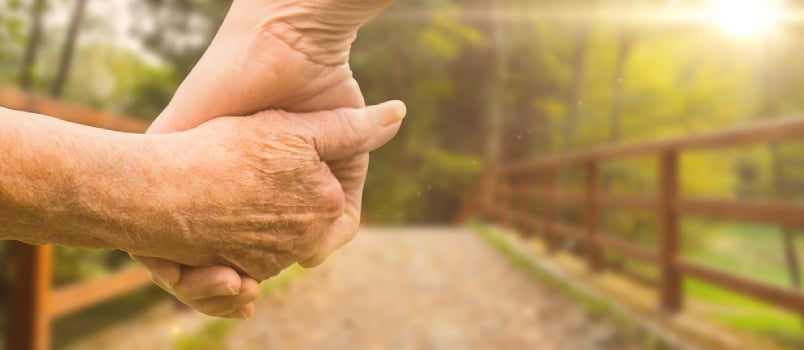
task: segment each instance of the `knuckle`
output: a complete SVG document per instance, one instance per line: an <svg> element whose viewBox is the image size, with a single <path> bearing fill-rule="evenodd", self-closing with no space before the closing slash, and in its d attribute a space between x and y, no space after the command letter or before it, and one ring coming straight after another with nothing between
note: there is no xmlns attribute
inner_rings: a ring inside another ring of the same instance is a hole
<svg viewBox="0 0 804 350"><path fill-rule="evenodd" d="M342 215L345 210L345 195L342 187L340 183L334 179L331 181L327 181L319 185L317 191L319 199L319 204L326 218L335 220L334 219Z"/></svg>
<svg viewBox="0 0 804 350"><path fill-rule="evenodd" d="M364 111L359 111L357 114L341 111L344 128L343 140L347 140L348 145L353 147L357 145L362 141L364 125L365 119L363 115Z"/></svg>

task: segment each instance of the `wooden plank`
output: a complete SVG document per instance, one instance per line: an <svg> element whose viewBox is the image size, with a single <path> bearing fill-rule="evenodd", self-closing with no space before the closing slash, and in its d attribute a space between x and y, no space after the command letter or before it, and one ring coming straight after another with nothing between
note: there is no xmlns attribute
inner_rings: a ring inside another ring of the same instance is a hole
<svg viewBox="0 0 804 350"><path fill-rule="evenodd" d="M52 245L33 246L18 242L10 242L10 249L13 256L13 272L8 309L7 348L25 350L46 350L50 348L50 322L49 313L52 276Z"/></svg>
<svg viewBox="0 0 804 350"><path fill-rule="evenodd" d="M573 192L561 191L557 191L552 193L546 189L526 189L528 190L521 191L514 194L516 197L532 199L546 200L552 197L557 203L566 204L573 204L583 202L585 199L583 194Z"/></svg>
<svg viewBox="0 0 804 350"><path fill-rule="evenodd" d="M684 150L716 148L772 142L779 142L804 139L804 117L799 116L749 124L716 132L704 133L692 136L658 141L608 147L585 152L574 153L518 162L507 166L500 170L506 173L511 173L527 171L534 171L547 168L587 162L591 160L602 160L632 156L669 153L673 153Z"/></svg>
<svg viewBox="0 0 804 350"><path fill-rule="evenodd" d="M663 311L670 313L675 313L681 310L683 300L681 274L676 263L680 244L680 237L678 227L678 213L675 204L678 197L679 176L678 157L676 153L666 153L661 156L659 172L660 176L659 187L659 216L660 232L659 247L660 295L660 305Z"/></svg>
<svg viewBox="0 0 804 350"><path fill-rule="evenodd" d="M688 262L682 261L679 264L681 269L685 274L725 288L763 301L789 311L794 311L800 313L804 313L804 295L795 291L765 284L696 264Z"/></svg>
<svg viewBox="0 0 804 350"><path fill-rule="evenodd" d="M527 190L530 184L529 182L530 178L526 175L522 175L518 176L517 180L516 189L516 194ZM518 202L516 208L519 212L524 213L529 213L531 209L530 204L531 204L529 198L521 196L519 196ZM518 231L521 236L525 237L530 235L527 225L523 225L517 224Z"/></svg>
<svg viewBox="0 0 804 350"><path fill-rule="evenodd" d="M502 214L503 212L502 223L503 227L507 229L512 229L512 217L510 216L511 210L512 193L511 188L510 180L507 176L502 176L500 180L501 184L501 193L502 197L501 202Z"/></svg>
<svg viewBox="0 0 804 350"><path fill-rule="evenodd" d="M558 222L553 222L547 224L556 235L570 238L581 244L584 244L586 236L586 231L582 228Z"/></svg>
<svg viewBox="0 0 804 350"><path fill-rule="evenodd" d="M659 258L657 253L632 243L615 238L600 231L596 239L599 247L610 249L617 253L627 257L654 264L658 264ZM586 234L580 229L569 225L558 223L548 223L525 213L517 212L513 212L508 214L517 221L527 226L533 230L543 230L550 226L557 234L569 237L578 241L581 245L585 246L589 243L584 239Z"/></svg>
<svg viewBox="0 0 804 350"><path fill-rule="evenodd" d="M595 199L599 205L603 206L623 208L654 210L658 208L659 204L658 198L639 195L622 195L602 194L598 194Z"/></svg>
<svg viewBox="0 0 804 350"><path fill-rule="evenodd" d="M655 252L626 241L611 236L600 231L595 239L599 248L609 249L624 256L657 265L659 261L659 255ZM565 236L576 240L582 245L586 247L589 243L585 238L585 233L582 229L574 227L570 225L558 223L548 223L543 220L533 217L527 213L517 212L513 212L508 214L517 221L527 226L533 230L544 230L549 226L559 235Z"/></svg>
<svg viewBox="0 0 804 350"><path fill-rule="evenodd" d="M570 238L577 241L581 244L585 244L585 239L586 235L583 229L558 222L549 222L545 220L534 217L527 213L517 212L509 212L508 215L514 220L528 226L530 229L537 230L547 230L551 231L553 235L553 239L561 238L562 236Z"/></svg>
<svg viewBox="0 0 804 350"><path fill-rule="evenodd" d="M529 230L539 230L543 227L540 226L540 220L531 217L527 212L514 211L508 214L517 225L526 227Z"/></svg>
<svg viewBox="0 0 804 350"><path fill-rule="evenodd" d="M132 268L95 280L81 283L60 288L54 291L51 298L51 302L50 317L55 318L110 299L126 292L149 285L151 282L150 272L144 268Z"/></svg>
<svg viewBox="0 0 804 350"><path fill-rule="evenodd" d="M783 226L796 227L804 227L804 206L786 203L751 203L736 201L708 200L695 199L697 200L681 200L678 205L679 210L688 213L714 218L772 224L778 224Z"/></svg>
<svg viewBox="0 0 804 350"><path fill-rule="evenodd" d="M585 218L586 233L585 242L585 250L588 269L593 272L601 271L603 267L602 260L598 245L599 223L599 214L598 204L595 199L599 190L599 169L596 162L591 162L586 164L585 173L585 180L586 202L584 214Z"/></svg>
<svg viewBox="0 0 804 350"><path fill-rule="evenodd" d="M720 219L725 219L749 222L773 224L796 227L804 227L804 206L790 203L772 202L753 203L749 202L729 200L679 199L675 205L678 210L685 213ZM591 197L579 193L569 192L557 192L552 194L558 204L585 204L590 200L596 202L599 206L628 208L635 209L656 209L659 204L658 199L649 196L631 195L597 194ZM547 191L538 189L532 189L524 191L518 191L512 195L521 198L546 199L551 194Z"/></svg>
<svg viewBox="0 0 804 350"><path fill-rule="evenodd" d="M102 112L88 108L75 105L63 102L47 97L29 94L16 90L5 88L0 88L0 106L23 111L27 111L46 115L62 119L68 121L101 128L125 132L141 133L147 129L148 123L134 119L109 113Z"/></svg>
<svg viewBox="0 0 804 350"><path fill-rule="evenodd" d="M656 209L658 206L658 198L639 195L629 195L613 194L597 193L590 199L596 202L600 206L619 207L639 209ZM552 194L557 203L564 204L575 204L586 203L589 199L584 193L580 193L563 191L564 192L557 192ZM518 197L523 197L542 200L546 199L551 195L548 191L541 189L529 189L527 190L518 192L512 195Z"/></svg>

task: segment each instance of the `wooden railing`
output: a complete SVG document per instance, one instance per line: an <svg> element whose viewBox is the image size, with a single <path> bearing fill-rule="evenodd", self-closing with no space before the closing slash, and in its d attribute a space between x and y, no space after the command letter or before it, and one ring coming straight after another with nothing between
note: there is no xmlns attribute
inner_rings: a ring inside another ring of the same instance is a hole
<svg viewBox="0 0 804 350"><path fill-rule="evenodd" d="M797 291L766 284L685 260L680 255L681 237L679 231L680 214L779 225L789 228L804 228L804 206L783 202L756 203L732 200L710 200L681 198L679 191L679 158L685 151L719 149L728 147L771 144L804 139L804 118L788 118L744 126L724 131L670 140L612 147L509 164L495 170L491 187L493 203L483 203L485 211L501 221L505 226L521 228L529 232L538 231L542 233L550 251L558 250L560 238L569 237L582 245L586 262L590 271L600 271L603 267L602 251L612 252L656 266L659 272L659 305L664 312L674 313L680 311L683 305L682 277L689 276L777 306L804 315L804 295ZM658 157L658 187L654 196L631 196L602 193L600 167L604 162L633 156L647 156ZM649 210L658 215L658 248L650 249L602 232L599 218L602 207ZM582 192L559 191L558 175L572 167L582 167L585 178ZM576 205L583 210L583 225L570 225L557 219L558 205ZM541 177L542 188L532 189L534 177ZM537 215L530 210L536 200L542 208Z"/></svg>
<svg viewBox="0 0 804 350"><path fill-rule="evenodd" d="M142 268L128 269L96 280L53 289L52 284L53 247L48 245L34 246L12 241L10 249L14 267L8 301L8 320L6 348L17 350L44 350L50 348L50 324L54 319L109 299L131 290L143 287L150 282L150 273ZM0 106L15 109L39 113L78 123L125 132L142 132L147 128L147 124L136 120L63 103L52 99L31 95L8 89L0 89Z"/></svg>

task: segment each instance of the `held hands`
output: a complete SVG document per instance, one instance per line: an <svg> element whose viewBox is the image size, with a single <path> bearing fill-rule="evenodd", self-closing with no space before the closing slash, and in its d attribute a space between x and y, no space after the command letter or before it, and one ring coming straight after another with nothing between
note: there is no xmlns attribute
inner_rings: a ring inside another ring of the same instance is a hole
<svg viewBox="0 0 804 350"><path fill-rule="evenodd" d="M362 109L342 109L333 111L299 115L276 111L263 112L251 117L227 117L215 119L187 132L170 135L164 152L181 151L182 167L166 169L174 182L168 181L162 191L166 197L160 198L166 207L157 207L154 212L170 211L176 229L167 233L157 247L146 242L127 248L131 253L164 258L190 266L207 266L222 265L234 267L242 274L261 280L269 278L297 261L315 259L320 249L331 243L330 237L341 235L342 223L353 220L347 193L348 185L336 178L327 162L333 163L372 151L387 142L397 133L405 112L403 103L390 102ZM256 281L244 278L240 286L231 285L224 279L209 289L187 288L181 284L208 283L208 276L189 269L174 287L182 299L203 312L216 316L247 317L254 311L248 305L257 295ZM164 225L154 225L154 233L164 229ZM210 271L225 269L211 266Z"/></svg>
<svg viewBox="0 0 804 350"><path fill-rule="evenodd" d="M288 0L236 0L210 47L179 89L170 104L149 129L149 133L164 133L188 130L220 115L248 115L268 108L299 112L320 111L346 107L357 108L364 106L362 94L347 62L350 48L359 28L390 4L393 0L316 0L310 1ZM199 267L182 266L168 260L134 256L151 270L156 283L190 306L212 315L247 318L253 311L252 303L256 298L256 281L224 266ZM332 252L350 240L357 231L360 220L362 194L368 163L368 154L356 154L352 157L326 162L341 185L345 196L344 214L329 227L317 252L301 264L308 267L318 265ZM229 315L207 311L213 309L230 309L240 307L239 313ZM282 120L293 125L295 120ZM272 126L277 121L265 120Z"/></svg>

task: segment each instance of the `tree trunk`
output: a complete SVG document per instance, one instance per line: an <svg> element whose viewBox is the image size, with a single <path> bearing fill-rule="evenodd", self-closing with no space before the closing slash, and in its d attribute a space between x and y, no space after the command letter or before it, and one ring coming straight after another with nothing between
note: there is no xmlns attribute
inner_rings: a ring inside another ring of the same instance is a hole
<svg viewBox="0 0 804 350"><path fill-rule="evenodd" d="M589 33L587 28L583 27L575 29L573 47L569 58L570 66L572 71L568 88L566 92L565 99L568 109L562 125L562 146L560 151L565 153L571 151L574 146L577 126L580 118L580 110L582 103L582 99L583 89L586 78L586 63L588 48ZM564 168L559 170L558 187L561 192L566 188L569 177L569 172Z"/></svg>
<svg viewBox="0 0 804 350"><path fill-rule="evenodd" d="M626 28L622 28L619 34L618 47L618 52L614 69L615 74L614 76L612 108L609 123L610 130L609 135L609 143L613 145L619 143L621 136L621 119L624 107L624 96L625 68L631 53L633 42L630 31Z"/></svg>
<svg viewBox="0 0 804 350"><path fill-rule="evenodd" d="M492 78L487 91L487 119L488 135L486 139L484 160L486 169L494 173L501 164L503 156L503 140L505 129L504 91L507 72L507 59L504 44L504 29L499 21L493 21L491 31L494 47L494 67ZM492 179L490 188L483 190L480 208L485 212L495 201L495 196L498 189L498 179ZM499 11L500 4L490 5L492 11Z"/></svg>
<svg viewBox="0 0 804 350"><path fill-rule="evenodd" d="M41 46L43 30L42 29L43 15L47 4L46 0L36 0L31 6L31 21L28 38L20 70L19 84L22 89L27 90L31 89L33 77L33 72L37 59L40 46Z"/></svg>
<svg viewBox="0 0 804 350"><path fill-rule="evenodd" d="M633 44L632 33L625 23L619 32L618 39L618 49L614 67L612 108L609 120L609 135L608 144L613 145L619 143L622 135L621 126L621 121L624 108L624 98L625 94L624 85L626 77L625 70L632 50ZM609 192L616 177L616 172L612 173L603 171L602 191ZM615 270L622 271L625 260L618 256L610 262L612 266ZM603 210L600 220L606 228L609 226L611 219Z"/></svg>
<svg viewBox="0 0 804 350"><path fill-rule="evenodd" d="M568 107L568 111L564 121L562 130L563 142L562 151L566 152L571 150L574 146L577 126L580 118L580 110L582 103L582 99L583 89L586 77L586 62L588 50L588 30L585 28L579 28L576 33L572 51L570 55L570 66L572 71L570 81L566 95L565 102Z"/></svg>
<svg viewBox="0 0 804 350"><path fill-rule="evenodd" d="M51 97L60 97L67 82L71 68L72 59L76 43L78 38L86 7L87 0L77 0L70 21L67 35L62 50L58 71L51 90Z"/></svg>
<svg viewBox="0 0 804 350"><path fill-rule="evenodd" d="M781 228L783 249L785 256L785 262L788 273L791 286L794 290L801 291L801 283L800 266L795 245L795 232L793 228L785 226ZM770 148L772 160L772 174L774 190L778 199L787 199L786 182L783 165L784 161L777 145L771 145Z"/></svg>
<svg viewBox="0 0 804 350"><path fill-rule="evenodd" d="M487 124L489 128L488 137L486 141L485 153L486 165L494 167L499 165L503 157L503 139L505 127L505 82L507 79L507 59L504 42L505 36L503 24L498 21L494 21L492 25L492 37L494 45L494 67L492 81L489 85L488 94L488 117Z"/></svg>
<svg viewBox="0 0 804 350"><path fill-rule="evenodd" d="M759 111L761 117L774 117L781 112L780 107L780 92L782 88L779 84L778 74L782 73L778 68L774 58L779 57L781 52L769 45L764 50L764 58L760 71L762 75L759 80L763 82L764 101ZM795 290L801 290L801 283L800 268L795 245L795 231L789 227L781 227L783 250L785 257L785 262L791 286ZM784 169L785 160L777 144L773 144L769 146L771 158L773 190L778 200L789 200ZM801 319L804 323L804 314Z"/></svg>

